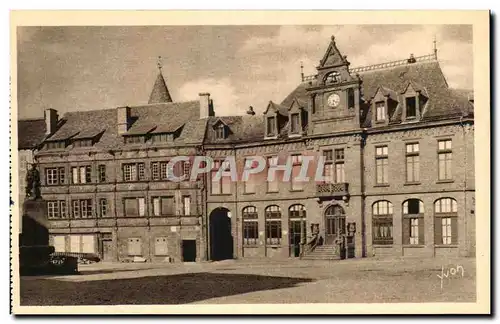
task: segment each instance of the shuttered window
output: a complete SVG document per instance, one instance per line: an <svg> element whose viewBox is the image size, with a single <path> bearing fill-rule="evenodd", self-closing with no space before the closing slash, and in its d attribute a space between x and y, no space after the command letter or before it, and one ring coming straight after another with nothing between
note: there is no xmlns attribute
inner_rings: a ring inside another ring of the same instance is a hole
<svg viewBox="0 0 500 324"><path fill-rule="evenodd" d="M141 238L128 238L128 242L127 251L129 256L141 256L142 254L142 242Z"/></svg>

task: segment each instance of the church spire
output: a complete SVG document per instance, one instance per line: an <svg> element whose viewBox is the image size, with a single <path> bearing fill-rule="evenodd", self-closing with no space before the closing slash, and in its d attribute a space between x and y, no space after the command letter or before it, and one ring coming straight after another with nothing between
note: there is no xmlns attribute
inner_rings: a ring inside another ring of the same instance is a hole
<svg viewBox="0 0 500 324"><path fill-rule="evenodd" d="M173 102L169 92L164 78L162 74L162 67L161 56L159 56L157 64L159 72L154 85L149 99L148 104L164 103Z"/></svg>

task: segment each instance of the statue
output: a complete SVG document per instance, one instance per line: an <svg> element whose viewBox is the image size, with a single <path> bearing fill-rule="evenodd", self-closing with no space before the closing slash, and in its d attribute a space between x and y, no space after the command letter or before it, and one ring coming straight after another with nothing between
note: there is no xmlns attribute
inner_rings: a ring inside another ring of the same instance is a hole
<svg viewBox="0 0 500 324"><path fill-rule="evenodd" d="M41 199L40 184L40 177L39 172L35 163L33 165L32 163L32 168L27 172L26 179L26 198L33 200Z"/></svg>

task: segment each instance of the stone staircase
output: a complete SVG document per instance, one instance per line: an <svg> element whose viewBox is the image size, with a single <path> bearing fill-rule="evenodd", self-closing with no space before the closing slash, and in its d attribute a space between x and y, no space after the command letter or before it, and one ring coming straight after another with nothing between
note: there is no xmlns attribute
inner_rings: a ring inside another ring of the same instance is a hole
<svg viewBox="0 0 500 324"><path fill-rule="evenodd" d="M337 252L336 254L336 249L334 245L320 245L322 246L317 246L314 250L310 252L306 252L302 257L301 259L304 260L341 260L340 256Z"/></svg>

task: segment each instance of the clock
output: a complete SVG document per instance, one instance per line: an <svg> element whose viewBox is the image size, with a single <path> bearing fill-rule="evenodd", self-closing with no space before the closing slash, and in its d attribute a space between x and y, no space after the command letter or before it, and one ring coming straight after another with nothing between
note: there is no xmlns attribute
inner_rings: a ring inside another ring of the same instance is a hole
<svg viewBox="0 0 500 324"><path fill-rule="evenodd" d="M328 106L334 108L338 106L340 102L340 96L338 94L334 93L329 96L327 100Z"/></svg>

